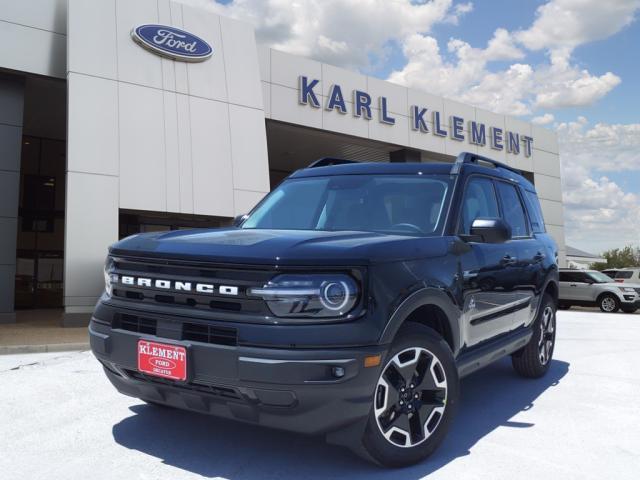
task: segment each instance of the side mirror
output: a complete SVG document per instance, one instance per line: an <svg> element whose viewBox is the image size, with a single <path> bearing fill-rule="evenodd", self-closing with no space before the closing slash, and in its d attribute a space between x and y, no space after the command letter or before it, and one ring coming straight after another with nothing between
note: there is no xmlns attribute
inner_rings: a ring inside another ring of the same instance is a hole
<svg viewBox="0 0 640 480"><path fill-rule="evenodd" d="M479 237L486 243L502 243L511 239L512 234L510 226L500 218L484 218L480 217L475 219L472 224L470 231L471 235Z"/></svg>
<svg viewBox="0 0 640 480"><path fill-rule="evenodd" d="M234 218L232 224L234 227L238 227L248 218L248 214L243 214L235 217Z"/></svg>

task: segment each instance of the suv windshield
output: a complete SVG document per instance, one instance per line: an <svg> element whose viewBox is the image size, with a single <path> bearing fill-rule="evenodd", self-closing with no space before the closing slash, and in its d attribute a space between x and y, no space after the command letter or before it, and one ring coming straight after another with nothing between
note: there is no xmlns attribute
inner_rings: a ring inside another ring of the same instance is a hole
<svg viewBox="0 0 640 480"><path fill-rule="evenodd" d="M361 231L424 236L440 235L446 212L447 200L450 194L451 181L448 175L344 175L339 176L313 177L287 180L275 189L251 214L241 227L247 229L277 229L331 231Z"/></svg>
<svg viewBox="0 0 640 480"><path fill-rule="evenodd" d="M610 283L613 281L610 277L603 273L599 272L588 272L588 276L593 279L596 283Z"/></svg>

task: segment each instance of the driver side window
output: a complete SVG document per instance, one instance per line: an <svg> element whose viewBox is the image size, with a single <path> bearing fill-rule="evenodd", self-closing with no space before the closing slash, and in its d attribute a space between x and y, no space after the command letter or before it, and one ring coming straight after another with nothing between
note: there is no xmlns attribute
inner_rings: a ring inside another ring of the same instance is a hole
<svg viewBox="0 0 640 480"><path fill-rule="evenodd" d="M498 205L495 191L493 183L490 179L482 177L471 177L466 186L461 209L460 234L469 235L472 223L477 217L491 217L495 218L499 217Z"/></svg>

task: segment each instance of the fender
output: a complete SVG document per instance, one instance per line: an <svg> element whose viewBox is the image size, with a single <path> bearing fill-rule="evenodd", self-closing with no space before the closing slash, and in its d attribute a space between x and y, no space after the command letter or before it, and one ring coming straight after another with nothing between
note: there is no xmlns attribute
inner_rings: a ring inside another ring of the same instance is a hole
<svg viewBox="0 0 640 480"><path fill-rule="evenodd" d="M444 313L446 317L452 333L453 343L453 352L455 357L460 348L460 327L459 320L461 313L458 307L444 290L431 287L427 287L416 291L405 298L392 314L383 331L378 344L387 344L391 343L400 327L413 311L422 306L429 305L433 305L439 307Z"/></svg>

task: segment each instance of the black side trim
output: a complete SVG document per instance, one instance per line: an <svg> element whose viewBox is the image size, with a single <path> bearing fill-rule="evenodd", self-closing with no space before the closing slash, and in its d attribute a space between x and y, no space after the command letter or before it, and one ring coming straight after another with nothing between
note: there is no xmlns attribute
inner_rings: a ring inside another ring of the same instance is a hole
<svg viewBox="0 0 640 480"><path fill-rule="evenodd" d="M476 325L492 320L517 311L521 310L530 306L531 302L531 297L525 301L511 306L505 309L494 312L478 317L474 318L470 323L472 325Z"/></svg>
<svg viewBox="0 0 640 480"><path fill-rule="evenodd" d="M461 354L456 361L460 378L482 368L495 361L524 347L529 341L533 333L532 328L523 328L490 341L479 347Z"/></svg>

